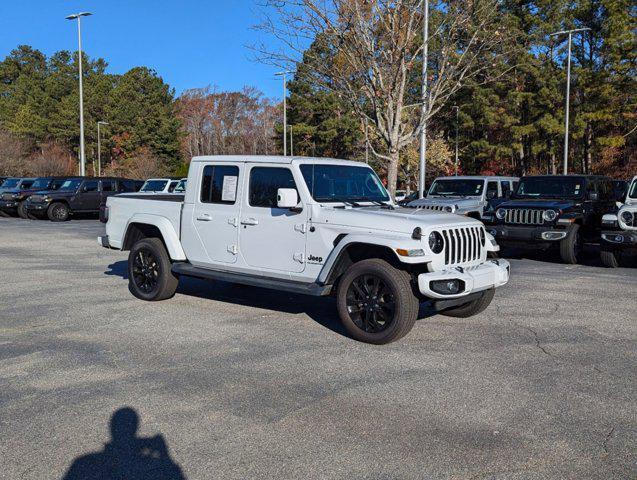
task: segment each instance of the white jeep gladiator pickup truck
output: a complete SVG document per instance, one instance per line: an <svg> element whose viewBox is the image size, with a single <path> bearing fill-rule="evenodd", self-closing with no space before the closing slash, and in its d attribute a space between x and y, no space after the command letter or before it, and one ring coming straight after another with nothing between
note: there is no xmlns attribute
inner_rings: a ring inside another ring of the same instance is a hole
<svg viewBox="0 0 637 480"><path fill-rule="evenodd" d="M488 260L487 253L500 249L480 222L470 218L430 211L397 208L373 170L364 163L340 160L292 157L250 156L204 156L191 159L186 196L136 197L115 196L108 199L105 213L106 233L97 240L104 247L130 251L128 268L131 293L141 299L152 301L166 299L174 295L180 275L212 279L319 296L335 294L339 316L348 332L359 341L381 344L397 340L409 332L417 318L420 303L427 301L438 311L450 316L469 317L482 311L490 304L496 288L508 283L510 266L506 260Z"/></svg>

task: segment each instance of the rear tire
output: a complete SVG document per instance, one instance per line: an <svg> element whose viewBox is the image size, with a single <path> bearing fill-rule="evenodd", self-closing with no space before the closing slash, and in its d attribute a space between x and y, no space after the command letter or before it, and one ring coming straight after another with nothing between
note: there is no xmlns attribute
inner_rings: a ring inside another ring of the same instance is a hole
<svg viewBox="0 0 637 480"><path fill-rule="evenodd" d="M495 293L495 289L491 288L483 292L482 296L477 299L460 306L449 309L441 312L442 315L459 318L467 318L478 314L485 310L490 305Z"/></svg>
<svg viewBox="0 0 637 480"><path fill-rule="evenodd" d="M602 250L600 254L602 264L608 268L617 268L620 266L620 262L619 255L615 252L611 250Z"/></svg>
<svg viewBox="0 0 637 480"><path fill-rule="evenodd" d="M569 264L577 264L581 253L582 243L581 235L579 230L581 226L574 224L566 238L560 241L560 255L563 262Z"/></svg>
<svg viewBox="0 0 637 480"><path fill-rule="evenodd" d="M345 328L353 338L362 342L377 344L385 344L398 340L411 330L417 318L419 307L419 301L412 291L411 278L408 273L395 268L382 259L367 259L354 264L345 272L339 281L337 291L337 307L340 318Z"/></svg>
<svg viewBox="0 0 637 480"><path fill-rule="evenodd" d="M17 209L17 213L19 217L23 219L27 219L29 218L25 203L24 201L23 201L18 204Z"/></svg>
<svg viewBox="0 0 637 480"><path fill-rule="evenodd" d="M49 219L54 222L62 222L67 221L70 215L70 209L65 203L57 202L50 205L47 210L47 215Z"/></svg>
<svg viewBox="0 0 637 480"><path fill-rule="evenodd" d="M157 301L172 298L178 286L178 277L172 272L170 258L162 241L158 238L145 238L136 242L131 249L128 262L129 288L132 294L138 298L148 301Z"/></svg>

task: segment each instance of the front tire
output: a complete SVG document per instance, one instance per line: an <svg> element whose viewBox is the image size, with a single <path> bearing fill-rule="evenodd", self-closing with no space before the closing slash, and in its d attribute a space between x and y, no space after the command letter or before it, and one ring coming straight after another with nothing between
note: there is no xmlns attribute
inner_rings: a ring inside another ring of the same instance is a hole
<svg viewBox="0 0 637 480"><path fill-rule="evenodd" d="M615 252L611 250L602 250L600 254L602 264L608 268L618 268L620 264L619 255Z"/></svg>
<svg viewBox="0 0 637 480"><path fill-rule="evenodd" d="M17 209L17 213L20 218L25 219L29 219L28 212L27 213L25 202L23 201L18 204Z"/></svg>
<svg viewBox="0 0 637 480"><path fill-rule="evenodd" d="M157 301L172 298L178 286L178 277L172 273L170 258L160 238L145 238L135 243L130 252L128 262L129 288L132 294L138 298L148 301Z"/></svg>
<svg viewBox="0 0 637 480"><path fill-rule="evenodd" d="M569 264L577 264L582 248L582 241L580 231L579 232L580 226L574 223L567 237L560 241L560 255L563 262Z"/></svg>
<svg viewBox="0 0 637 480"><path fill-rule="evenodd" d="M459 318L467 318L478 314L485 310L490 305L495 293L495 289L491 288L483 292L482 296L477 299L460 306L449 309L441 312L442 315Z"/></svg>
<svg viewBox="0 0 637 480"><path fill-rule="evenodd" d="M367 259L356 263L349 268L340 279L337 290L337 306L339 315L345 328L353 338L362 342L377 344L385 344L398 340L411 330L417 318L420 303L412 290L411 279L408 273L395 268L382 259Z"/></svg>
<svg viewBox="0 0 637 480"><path fill-rule="evenodd" d="M50 205L47 210L47 215L49 219L54 222L62 222L67 221L70 215L70 209L65 203L57 202Z"/></svg>

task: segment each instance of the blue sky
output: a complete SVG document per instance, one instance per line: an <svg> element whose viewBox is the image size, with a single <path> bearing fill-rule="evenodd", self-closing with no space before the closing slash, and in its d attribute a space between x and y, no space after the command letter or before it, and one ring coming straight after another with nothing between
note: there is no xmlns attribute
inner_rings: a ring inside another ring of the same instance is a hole
<svg viewBox="0 0 637 480"><path fill-rule="evenodd" d="M77 26L63 17L79 11L91 11L93 16L82 19L83 50L91 57L103 57L109 64L109 72L123 73L132 67L144 65L153 68L179 93L185 89L215 85L221 89L236 90L248 85L257 87L268 96L275 98L280 96L280 79L274 77L275 68L252 60L253 54L246 46L269 40L266 35L251 28L259 22L262 11L255 0L45 0L0 0L0 58L4 58L18 44L28 44L49 55L57 50L77 50Z"/></svg>

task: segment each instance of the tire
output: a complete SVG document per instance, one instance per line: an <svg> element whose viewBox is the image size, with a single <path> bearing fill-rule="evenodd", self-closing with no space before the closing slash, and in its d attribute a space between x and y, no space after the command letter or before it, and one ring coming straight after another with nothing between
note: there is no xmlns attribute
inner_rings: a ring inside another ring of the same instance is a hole
<svg viewBox="0 0 637 480"><path fill-rule="evenodd" d="M620 266L619 255L615 252L611 250L601 250L600 254L602 265L608 268L617 268Z"/></svg>
<svg viewBox="0 0 637 480"><path fill-rule="evenodd" d="M7 218L11 216L7 213L1 210L0 211L0 217L5 218Z"/></svg>
<svg viewBox="0 0 637 480"><path fill-rule="evenodd" d="M581 242L580 225L574 224L566 238L560 241L560 255L563 262L569 264L577 264L579 256L580 255L582 246Z"/></svg>
<svg viewBox="0 0 637 480"><path fill-rule="evenodd" d="M25 202L23 201L18 204L17 209L17 213L19 217L23 219L27 219L29 218L28 213L26 210Z"/></svg>
<svg viewBox="0 0 637 480"><path fill-rule="evenodd" d="M459 318L467 318L478 314L485 310L490 305L495 293L495 289L491 288L483 292L482 296L477 299L460 306L451 308L441 312L442 315Z"/></svg>
<svg viewBox="0 0 637 480"><path fill-rule="evenodd" d="M385 344L398 340L411 330L417 318L419 307L419 300L413 293L410 274L397 269L382 259L367 259L356 263L347 269L339 281L337 291L337 307L340 318L344 327L353 338L362 342L376 344Z"/></svg>
<svg viewBox="0 0 637 480"><path fill-rule="evenodd" d="M54 222L62 222L67 221L70 215L70 210L68 206L64 203L59 202L55 202L50 205L47 210L47 215L49 219Z"/></svg>
<svg viewBox="0 0 637 480"><path fill-rule="evenodd" d="M128 263L129 288L132 294L138 298L148 301L158 301L170 298L174 295L178 285L178 277L171 272L171 261L162 241L158 238L145 238L136 242L131 249L129 256Z"/></svg>

